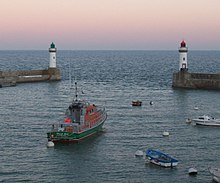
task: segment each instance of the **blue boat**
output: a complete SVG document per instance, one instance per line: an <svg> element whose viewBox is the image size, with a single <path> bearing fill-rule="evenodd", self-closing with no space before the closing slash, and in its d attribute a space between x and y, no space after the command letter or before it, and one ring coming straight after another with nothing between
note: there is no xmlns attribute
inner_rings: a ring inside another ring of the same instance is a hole
<svg viewBox="0 0 220 183"><path fill-rule="evenodd" d="M163 153L155 150L150 149L146 151L146 156L151 163L164 167L173 167L177 166L178 162L179 161L175 159L166 154Z"/></svg>

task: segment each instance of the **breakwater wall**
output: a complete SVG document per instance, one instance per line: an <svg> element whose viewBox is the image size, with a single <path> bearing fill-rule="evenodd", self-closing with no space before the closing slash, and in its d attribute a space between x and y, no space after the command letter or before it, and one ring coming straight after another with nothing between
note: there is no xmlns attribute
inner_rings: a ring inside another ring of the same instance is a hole
<svg viewBox="0 0 220 183"><path fill-rule="evenodd" d="M177 88L183 88L200 89L219 90L220 90L220 74L215 74L197 73L190 73L186 70L182 70L178 72L173 74L173 76L172 87Z"/></svg>
<svg viewBox="0 0 220 183"><path fill-rule="evenodd" d="M0 71L0 86L14 86L18 83L36 82L47 81L57 81L61 80L61 76L60 71L58 68L48 68L50 69L40 70L32 70L14 71Z"/></svg>

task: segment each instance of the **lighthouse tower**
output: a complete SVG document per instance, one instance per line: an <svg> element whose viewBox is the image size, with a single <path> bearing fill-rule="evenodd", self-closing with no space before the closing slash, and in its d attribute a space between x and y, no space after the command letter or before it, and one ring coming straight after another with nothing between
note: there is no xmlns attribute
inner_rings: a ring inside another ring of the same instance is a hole
<svg viewBox="0 0 220 183"><path fill-rule="evenodd" d="M49 68L56 68L56 48L54 43L52 42L49 49L50 55L50 59Z"/></svg>
<svg viewBox="0 0 220 183"><path fill-rule="evenodd" d="M180 58L179 63L179 70L184 70L182 71L187 70L188 70L187 61L187 57L188 47L187 49L186 44L184 40L183 40L180 45L179 52L179 60Z"/></svg>

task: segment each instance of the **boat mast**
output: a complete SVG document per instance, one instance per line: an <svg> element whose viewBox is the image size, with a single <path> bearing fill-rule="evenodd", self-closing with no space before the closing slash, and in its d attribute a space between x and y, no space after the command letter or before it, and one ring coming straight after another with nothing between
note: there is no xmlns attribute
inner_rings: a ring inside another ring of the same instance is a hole
<svg viewBox="0 0 220 183"><path fill-rule="evenodd" d="M69 88L71 92L72 82L71 76L71 72L70 69L71 71L70 66L70 60L69 63Z"/></svg>
<svg viewBox="0 0 220 183"><path fill-rule="evenodd" d="M77 82L75 80L75 101L77 101L78 94L76 93L78 93L77 90Z"/></svg>

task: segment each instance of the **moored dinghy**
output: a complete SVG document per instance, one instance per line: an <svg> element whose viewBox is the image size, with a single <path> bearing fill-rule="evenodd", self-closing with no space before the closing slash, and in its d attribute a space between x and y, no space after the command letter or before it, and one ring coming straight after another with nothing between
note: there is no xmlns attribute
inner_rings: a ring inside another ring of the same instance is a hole
<svg viewBox="0 0 220 183"><path fill-rule="evenodd" d="M132 101L132 106L142 106L142 101L136 100L137 101Z"/></svg>
<svg viewBox="0 0 220 183"><path fill-rule="evenodd" d="M77 97L77 83L75 82L76 95L75 100L72 101L72 104L70 104L66 111L66 116L64 119L64 121L58 124L54 124L52 125L52 129L47 134L48 141L55 142L53 143L60 142L78 142L95 134L102 130L102 127L104 123L107 118L107 114L104 107L97 106L94 104L90 104L86 101L80 100Z"/></svg>
<svg viewBox="0 0 220 183"><path fill-rule="evenodd" d="M179 161L175 159L166 154L163 153L155 150L150 149L146 151L146 156L151 163L164 167L172 167L170 168L177 166L178 162Z"/></svg>

